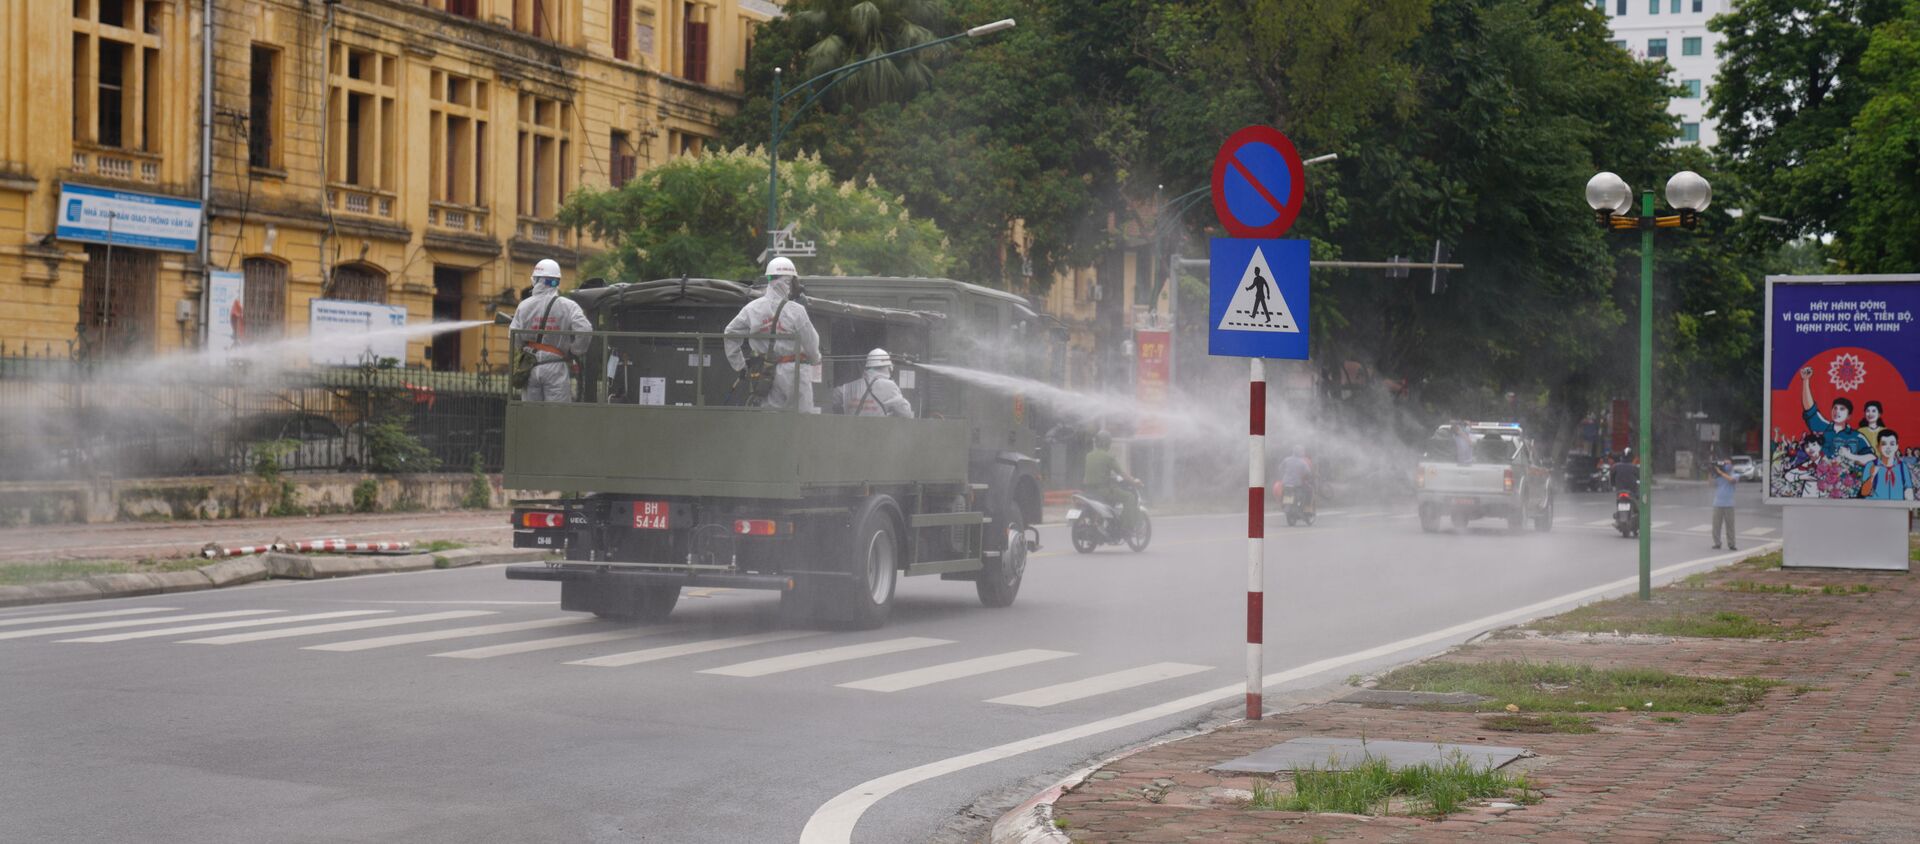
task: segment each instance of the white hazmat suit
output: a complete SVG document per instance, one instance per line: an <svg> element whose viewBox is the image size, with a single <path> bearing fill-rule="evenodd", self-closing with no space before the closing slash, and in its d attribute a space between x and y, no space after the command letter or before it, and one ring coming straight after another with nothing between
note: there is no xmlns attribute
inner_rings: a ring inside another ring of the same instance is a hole
<svg viewBox="0 0 1920 844"><path fill-rule="evenodd" d="M911 404L894 381L888 368L876 367L865 370L862 378L839 386L834 392L833 409L836 413L860 416L887 416L915 418Z"/></svg>
<svg viewBox="0 0 1920 844"><path fill-rule="evenodd" d="M738 373L746 368L746 348L775 362L773 380L766 404L770 408L792 407L797 388L800 413L815 413L810 375L812 368L821 362L819 337L803 304L790 300L792 278L777 275L770 280L763 295L744 306L726 327L727 334L793 334L796 338L775 340L755 338L745 340L730 338L725 340L725 354L730 366Z"/></svg>
<svg viewBox="0 0 1920 844"><path fill-rule="evenodd" d="M520 332L555 331L591 332L592 326L579 305L570 299L559 296L557 285L536 283L534 294L517 307L511 325L513 341L520 344L535 344L537 366L532 369L529 382L523 392L522 401L570 401L572 397L569 369L564 352L577 356L585 352L592 338L585 335L547 335Z"/></svg>

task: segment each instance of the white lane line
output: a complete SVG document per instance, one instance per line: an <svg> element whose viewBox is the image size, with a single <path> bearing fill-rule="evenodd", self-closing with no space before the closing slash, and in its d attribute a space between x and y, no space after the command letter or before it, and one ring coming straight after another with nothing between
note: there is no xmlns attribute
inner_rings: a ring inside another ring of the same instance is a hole
<svg viewBox="0 0 1920 844"><path fill-rule="evenodd" d="M1653 521L1648 527L1656 530L1668 527L1672 524L1670 521Z"/></svg>
<svg viewBox="0 0 1920 844"><path fill-rule="evenodd" d="M385 647L454 639L595 623L597 618L558 618L449 629L409 634L401 634L302 647L302 649L335 652L353 652Z"/></svg>
<svg viewBox="0 0 1920 844"><path fill-rule="evenodd" d="M1741 533L1756 536L1769 536L1778 532L1776 528L1770 527L1757 527L1742 530Z"/></svg>
<svg viewBox="0 0 1920 844"><path fill-rule="evenodd" d="M0 626L13 626L37 623L81 620L88 619L175 611L179 608L161 607L147 607L141 608L49 615L15 618L0 619Z"/></svg>
<svg viewBox="0 0 1920 844"><path fill-rule="evenodd" d="M803 638L820 635L820 631L783 631L748 635L652 648L574 661L565 664L599 667L618 667L745 646Z"/></svg>
<svg viewBox="0 0 1920 844"><path fill-rule="evenodd" d="M863 813L881 800L908 787L955 772L1227 701L1240 699L1245 694L1245 683L1236 683L1142 709L936 761L871 779L843 791L816 810L810 817L799 839L800 844L848 844ZM1638 576L1633 576L1394 642L1310 663L1263 677L1267 689L1438 642L1448 641L1496 627L1533 618L1562 606L1634 587ZM1679 563L1651 572L1654 578L1669 578L1693 569L1741 559L1778 547L1775 542L1751 551L1712 556Z"/></svg>
<svg viewBox="0 0 1920 844"><path fill-rule="evenodd" d="M202 624L78 638L56 640L60 642L89 643L107 643L229 629L255 627L329 619L381 614L392 612L387 610L357 610L353 611L339 611Z"/></svg>
<svg viewBox="0 0 1920 844"><path fill-rule="evenodd" d="M1704 533L1710 532L1712 526L1709 522L1708 524L1701 524L1685 529L1689 532Z"/></svg>
<svg viewBox="0 0 1920 844"><path fill-rule="evenodd" d="M237 610L157 618L153 617L106 622L101 622L12 631L0 633L0 639L10 639L70 633L187 621L261 615L280 612L282 610Z"/></svg>
<svg viewBox="0 0 1920 844"><path fill-rule="evenodd" d="M797 653L704 670L700 673L739 677L755 677L863 658L901 652L952 643L951 640L921 637L903 637L899 638Z"/></svg>
<svg viewBox="0 0 1920 844"><path fill-rule="evenodd" d="M1041 649L1026 649L890 674L842 684L839 687L881 692L894 692L976 675L1028 665L1075 655L1070 652Z"/></svg>
<svg viewBox="0 0 1920 844"><path fill-rule="evenodd" d="M495 614L491 611L465 610L334 623L185 640L180 643L226 645L362 629L473 617Z"/></svg>
<svg viewBox="0 0 1920 844"><path fill-rule="evenodd" d="M1416 513L1401 513L1388 516L1391 519L1409 519L1416 518L1418 514Z"/></svg>
<svg viewBox="0 0 1920 844"><path fill-rule="evenodd" d="M991 699L986 702L1029 707L1046 707L1210 670L1210 666L1187 664L1172 662L1162 662L1034 689Z"/></svg>
<svg viewBox="0 0 1920 844"><path fill-rule="evenodd" d="M430 656L466 659L480 659L628 639L656 633L661 631L645 629L630 629L555 637L438 653Z"/></svg>
<svg viewBox="0 0 1920 844"><path fill-rule="evenodd" d="M536 601L478 600L369 600L353 602L362 603L400 605L497 605L526 606L556 606L557 602L553 600Z"/></svg>
<svg viewBox="0 0 1920 844"><path fill-rule="evenodd" d="M1590 527L1611 527L1614 523L1613 519L1609 518L1610 519L1598 520L1584 523L1583 526Z"/></svg>

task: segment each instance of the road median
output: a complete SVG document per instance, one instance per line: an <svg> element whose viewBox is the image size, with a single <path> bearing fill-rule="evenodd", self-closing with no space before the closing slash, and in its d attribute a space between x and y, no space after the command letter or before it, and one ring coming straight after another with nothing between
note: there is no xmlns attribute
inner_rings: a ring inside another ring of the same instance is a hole
<svg viewBox="0 0 1920 844"><path fill-rule="evenodd" d="M536 562L546 559L544 552L507 548L455 548L401 555L304 554L274 552L238 557L195 566L191 560L144 561L134 564L111 562L70 562L51 567L58 578L0 586L0 607L132 597L223 588L272 578L310 580L494 564ZM136 567L151 567L149 571L125 570Z"/></svg>

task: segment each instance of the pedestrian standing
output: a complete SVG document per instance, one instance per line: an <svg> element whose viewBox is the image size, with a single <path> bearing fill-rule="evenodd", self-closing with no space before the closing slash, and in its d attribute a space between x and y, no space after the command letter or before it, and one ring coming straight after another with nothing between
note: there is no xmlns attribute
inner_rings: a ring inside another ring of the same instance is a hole
<svg viewBox="0 0 1920 844"><path fill-rule="evenodd" d="M1736 479L1732 473L1730 461L1721 458L1712 464L1714 487L1714 511L1712 523L1713 549L1721 548L1722 530L1724 526L1728 550L1737 550L1735 530L1735 501Z"/></svg>

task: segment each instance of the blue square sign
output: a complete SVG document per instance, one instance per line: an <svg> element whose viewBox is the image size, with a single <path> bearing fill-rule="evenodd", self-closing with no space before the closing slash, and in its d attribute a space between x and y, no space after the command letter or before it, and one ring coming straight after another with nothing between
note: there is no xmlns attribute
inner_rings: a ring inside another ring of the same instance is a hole
<svg viewBox="0 0 1920 844"><path fill-rule="evenodd" d="M1209 353L1213 355L1305 360L1309 358L1309 244L1304 240L1215 238L1210 245Z"/></svg>

